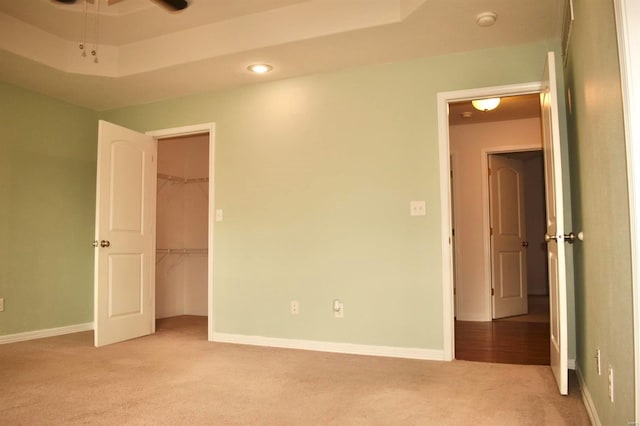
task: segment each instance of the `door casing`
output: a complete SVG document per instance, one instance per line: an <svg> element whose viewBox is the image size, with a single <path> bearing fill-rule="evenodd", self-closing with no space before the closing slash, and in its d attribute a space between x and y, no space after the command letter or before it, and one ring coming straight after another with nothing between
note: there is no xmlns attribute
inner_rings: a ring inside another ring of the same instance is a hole
<svg viewBox="0 0 640 426"><path fill-rule="evenodd" d="M640 271L640 265L638 261L638 254L640 250L640 152L640 107L640 85L634 83L633 78L640 73L640 28L637 24L640 20L640 4L635 0L614 0L623 99L627 166L630 217L632 282L633 290L634 334L635 392L635 421L640 423Z"/></svg>
<svg viewBox="0 0 640 426"><path fill-rule="evenodd" d="M208 274L207 278L208 288L207 292L208 340L213 341L214 326L213 307L213 260L214 242L215 188L215 164L214 160L215 156L215 123L206 123L187 126L155 130L146 132L146 134L154 138L157 152L157 141L160 139L209 133L209 174L208 197L208 235L207 239L208 243L207 264ZM155 275L154 273L152 285L153 293L153 318L155 318ZM154 192L152 203L157 203L156 196ZM155 265L155 249L152 254L153 258L153 265ZM154 225L154 248L155 246L156 230ZM154 320L152 332L155 332L155 322ZM157 168L157 161L154 163Z"/></svg>
<svg viewBox="0 0 640 426"><path fill-rule="evenodd" d="M443 304L443 360L453 360L455 352L455 342L453 298L453 256L451 242L452 235L451 210L449 130L448 111L449 103L464 101L485 97L500 96L499 97L540 93L541 87L541 81L526 83L437 93L438 117L440 177L442 266ZM487 306L491 306L490 299L490 276L486 279L491 267L485 267L485 274L484 281L487 286L485 293L489 299ZM488 189L484 184L482 190L487 192L483 197L487 205L483 207L484 223L488 223ZM490 150L483 154L483 180L487 182L487 156ZM488 254L489 231L487 226L483 231L486 253ZM508 147L503 151L530 150L520 146ZM490 258L485 254L484 265L490 265ZM491 147L491 152L496 149Z"/></svg>

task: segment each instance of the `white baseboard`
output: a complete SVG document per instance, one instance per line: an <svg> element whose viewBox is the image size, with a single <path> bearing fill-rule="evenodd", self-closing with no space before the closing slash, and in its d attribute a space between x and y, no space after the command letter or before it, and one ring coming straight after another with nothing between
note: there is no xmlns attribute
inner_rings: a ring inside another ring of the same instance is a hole
<svg viewBox="0 0 640 426"><path fill-rule="evenodd" d="M568 359L568 369L572 370L576 370L576 360L574 359Z"/></svg>
<svg viewBox="0 0 640 426"><path fill-rule="evenodd" d="M575 368L579 383L583 402L585 406L588 415L593 426L603 426L599 419L595 405L592 399L589 391L584 381L584 378L580 369L578 365Z"/></svg>
<svg viewBox="0 0 640 426"><path fill-rule="evenodd" d="M307 350L348 354L391 357L426 360L435 360L440 361L444 360L444 352L440 350L398 347L364 345L356 344L302 340L231 334L214 332L212 341L216 342L242 344L271 347Z"/></svg>
<svg viewBox="0 0 640 426"><path fill-rule="evenodd" d="M88 323L78 324L55 328L25 332L0 336L0 344L4 344L24 341L55 336L85 331L93 330L94 326L93 322Z"/></svg>

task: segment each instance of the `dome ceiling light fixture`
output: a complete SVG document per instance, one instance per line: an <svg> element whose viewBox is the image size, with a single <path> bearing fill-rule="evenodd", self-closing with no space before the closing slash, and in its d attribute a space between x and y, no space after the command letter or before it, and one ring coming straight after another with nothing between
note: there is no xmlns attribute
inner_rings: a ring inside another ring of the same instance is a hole
<svg viewBox="0 0 640 426"><path fill-rule="evenodd" d="M485 112L493 110L500 104L501 98L487 98L485 99L472 100L472 104L475 109Z"/></svg>
<svg viewBox="0 0 640 426"><path fill-rule="evenodd" d="M497 18L497 14L493 12L484 12L477 15L476 20L477 24L481 27L487 27L491 26L495 24Z"/></svg>
<svg viewBox="0 0 640 426"><path fill-rule="evenodd" d="M273 70L273 66L263 63L256 63L258 64L253 64L248 66L247 69L252 72L256 74L263 74L269 72Z"/></svg>

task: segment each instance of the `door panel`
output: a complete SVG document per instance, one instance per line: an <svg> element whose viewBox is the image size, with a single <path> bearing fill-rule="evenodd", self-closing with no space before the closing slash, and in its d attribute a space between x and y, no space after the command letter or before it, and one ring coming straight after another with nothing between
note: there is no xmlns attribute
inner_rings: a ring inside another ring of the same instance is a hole
<svg viewBox="0 0 640 426"><path fill-rule="evenodd" d="M526 246L522 243L526 241L526 227L524 203L524 169L522 161L514 159L501 155L489 155L490 179L490 212L492 233L491 244L493 303L493 318L500 318L528 313L527 294L527 277Z"/></svg>
<svg viewBox="0 0 640 426"><path fill-rule="evenodd" d="M144 291L144 276L143 271L144 267L144 263L141 255L136 254L109 255L109 318L121 317L128 315L137 315L143 313L142 298Z"/></svg>
<svg viewBox="0 0 640 426"><path fill-rule="evenodd" d="M95 345L100 346L149 334L153 331L153 268L155 200L155 146L153 138L101 120L99 124L96 211L95 302Z"/></svg>
<svg viewBox="0 0 640 426"><path fill-rule="evenodd" d="M143 225L144 219L143 215L144 185L144 159L145 153L128 141L116 141L111 144L111 178L110 221L110 230L115 231L131 231L140 234L144 232ZM127 171L125 174L119 171Z"/></svg>
<svg viewBox="0 0 640 426"><path fill-rule="evenodd" d="M550 314L550 335L551 367L561 394L568 394L568 371L567 360L568 356L567 339L567 300L564 234L563 197L562 184L562 171L560 153L560 137L555 66L555 54L549 51L543 77L540 98L542 121L543 150L545 165L546 215L547 219L546 227L547 251L549 272Z"/></svg>

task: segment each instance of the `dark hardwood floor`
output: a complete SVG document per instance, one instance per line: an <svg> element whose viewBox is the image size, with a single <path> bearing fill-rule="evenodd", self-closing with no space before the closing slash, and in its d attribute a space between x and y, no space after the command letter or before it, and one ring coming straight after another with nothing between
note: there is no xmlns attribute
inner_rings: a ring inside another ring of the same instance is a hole
<svg viewBox="0 0 640 426"><path fill-rule="evenodd" d="M549 365L550 361L549 338L549 323L512 322L504 321L478 322L456 321L455 333L456 337L455 355L456 359L465 360L502 363L521 364Z"/></svg>
<svg viewBox="0 0 640 426"><path fill-rule="evenodd" d="M549 344L550 340L549 323L540 320L539 312L535 312L536 308L530 304L531 321L527 321L526 317L513 320L505 319L486 322L455 321L455 358L462 360L517 364L550 365L550 353Z"/></svg>

